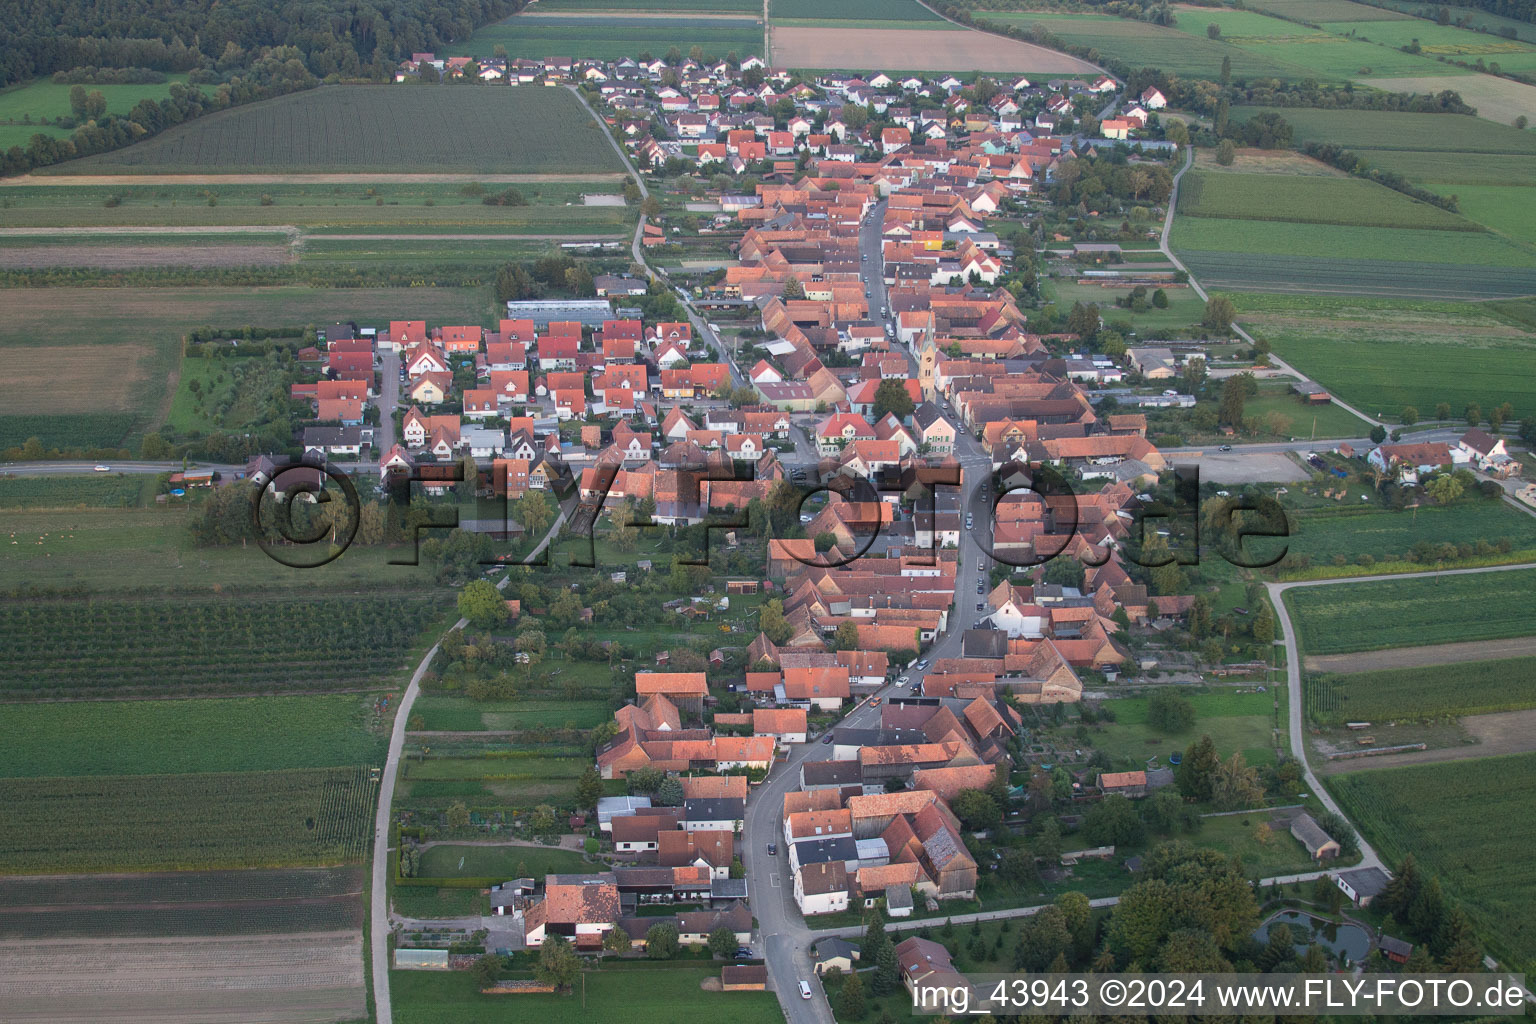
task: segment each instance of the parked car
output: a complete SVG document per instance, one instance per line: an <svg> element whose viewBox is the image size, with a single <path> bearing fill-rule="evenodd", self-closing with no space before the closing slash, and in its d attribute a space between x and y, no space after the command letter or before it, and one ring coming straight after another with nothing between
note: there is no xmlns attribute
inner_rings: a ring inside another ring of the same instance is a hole
<svg viewBox="0 0 1536 1024"><path fill-rule="evenodd" d="M831 744L834 739L834 735L829 732L823 738L821 742L824 744Z"/></svg>
<svg viewBox="0 0 1536 1024"><path fill-rule="evenodd" d="M1233 446L1229 444L1221 445L1219 450L1222 452L1230 452L1233 450Z"/></svg>
<svg viewBox="0 0 1536 1024"><path fill-rule="evenodd" d="M735 957L739 959L751 959L754 955L751 949L746 947L739 947L735 953Z"/></svg>
<svg viewBox="0 0 1536 1024"><path fill-rule="evenodd" d="M776 845L770 842L767 846L767 851L769 855L776 855Z"/></svg>
<svg viewBox="0 0 1536 1024"><path fill-rule="evenodd" d="M984 602L978 602L975 609L979 612L983 612L986 606Z"/></svg>
<svg viewBox="0 0 1536 1024"><path fill-rule="evenodd" d="M807 981L803 980L799 980L799 988L802 999L808 1000L812 998L812 994L811 989Z"/></svg>

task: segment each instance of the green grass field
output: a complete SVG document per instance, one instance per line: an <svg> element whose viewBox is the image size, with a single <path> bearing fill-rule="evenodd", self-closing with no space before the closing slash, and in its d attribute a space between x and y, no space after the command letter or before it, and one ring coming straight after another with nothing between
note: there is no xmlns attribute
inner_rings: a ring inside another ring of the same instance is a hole
<svg viewBox="0 0 1536 1024"><path fill-rule="evenodd" d="M1224 58L1230 58L1234 78L1279 78L1287 81L1316 76L1313 71L1286 60L1278 60L1204 37L1204 21L1200 21L1199 35L1191 35L1179 30L1107 15L977 12L977 20L1025 26L1038 24L1069 43L1093 47L1106 57L1127 61L1136 67L1153 66L1182 77L1216 79Z"/></svg>
<svg viewBox="0 0 1536 1024"><path fill-rule="evenodd" d="M1340 34L1354 33L1358 37L1367 38L1372 43L1395 48L1405 46L1417 38L1425 57L1443 57L1472 64L1480 58L1489 64L1496 63L1505 71L1527 72L1536 69L1536 46L1490 34L1478 33L1448 25L1444 27L1422 19L1411 20L1331 23L1326 26L1329 31Z"/></svg>
<svg viewBox="0 0 1536 1024"><path fill-rule="evenodd" d="M0 777L148 775L335 767L381 764L387 737L382 724L376 727L372 700L355 694L322 696L192 700L59 702L7 705L8 741L0 752Z"/></svg>
<svg viewBox="0 0 1536 1024"><path fill-rule="evenodd" d="M1297 175L1213 173L1191 171L1180 182L1178 213L1190 217L1272 222L1292 222L1366 227L1479 231L1478 225L1450 212L1363 179Z"/></svg>
<svg viewBox="0 0 1536 1024"><path fill-rule="evenodd" d="M626 18L621 14L614 16L544 18L535 13L517 15L480 29L464 40L442 47L442 55L490 55L495 45L504 45L510 58L543 58L556 54L578 58L615 59L649 53L658 58L675 45L685 54L695 45L702 47L706 56L721 59L734 50L740 58L763 53L762 24L744 19L712 19L706 15L684 14L674 17ZM552 89L517 88L512 92L556 92ZM604 163L612 163L611 153Z"/></svg>
<svg viewBox="0 0 1536 1024"><path fill-rule="evenodd" d="M583 873L599 869L585 860L581 854L572 850L517 846L440 845L430 847L423 852L418 877L440 879L444 878L531 877L542 880L546 874Z"/></svg>
<svg viewBox="0 0 1536 1024"><path fill-rule="evenodd" d="M569 725L575 728L591 728L612 716L608 704L599 701L527 700L496 702L477 702L464 698L432 694L421 697L413 706L413 714L422 716L422 731L512 731L538 727L563 728Z"/></svg>
<svg viewBox="0 0 1536 1024"><path fill-rule="evenodd" d="M1177 9L1178 28L1191 36L1207 37L1207 25L1215 24L1220 27L1222 40L1235 45L1244 45L1240 40L1270 38L1303 38L1327 33L1251 10L1238 10L1227 8L1204 8L1182 7Z"/></svg>
<svg viewBox="0 0 1536 1024"><path fill-rule="evenodd" d="M1229 693L1191 694L1188 698L1196 709L1195 723L1187 732L1169 735L1147 724L1147 697L1125 698L1106 701L1104 706L1114 713L1116 721L1093 726L1090 742L1113 759L1116 771L1142 767L1149 757L1157 757L1166 765L1169 752L1181 752L1202 735L1209 734L1223 758L1240 749L1250 764L1267 764L1275 761L1273 734L1274 702L1280 693L1242 694Z"/></svg>
<svg viewBox="0 0 1536 1024"><path fill-rule="evenodd" d="M1469 7L1461 7L1454 11L1453 18L1457 21L1465 20L1469 30L1482 30L1497 36L1500 30L1507 28L1513 30L1516 38L1536 44L1536 25ZM1426 9L1423 4L1412 0L1378 0L1385 8L1408 15L1418 15ZM1427 24L1426 20L1421 17L1415 19L1414 24ZM1375 7L1365 8L1374 12Z"/></svg>
<svg viewBox="0 0 1536 1024"><path fill-rule="evenodd" d="M1441 764L1349 773L1329 780L1350 818L1391 865L1412 852L1422 870L1438 875L1448 894L1462 901L1493 953L1518 965L1536 958L1536 862L1527 855L1536 839L1536 819L1529 812L1536 785L1536 753Z"/></svg>
<svg viewBox="0 0 1536 1024"><path fill-rule="evenodd" d="M1348 721L1415 720L1515 710L1536 706L1536 656L1459 663L1454 668L1454 685L1449 685L1446 666L1440 666L1309 676L1306 682L1307 712L1313 720L1334 726Z"/></svg>
<svg viewBox="0 0 1536 1024"><path fill-rule="evenodd" d="M125 149L55 165L49 172L67 174L102 173L403 172L407 171L589 173L622 170L608 141L579 101L568 90L461 86L333 86L293 94L208 115Z"/></svg>
<svg viewBox="0 0 1536 1024"><path fill-rule="evenodd" d="M1416 183L1441 182L1456 185L1536 185L1536 159L1529 155L1481 153L1470 159L1458 159L1443 152L1404 150L1361 149L1354 151L1367 159L1371 166L1403 175ZM1457 193L1461 189L1449 189Z"/></svg>
<svg viewBox="0 0 1536 1024"><path fill-rule="evenodd" d="M1402 561L1414 545L1421 542L1461 544L1509 538L1514 546L1509 561L1522 560L1517 553L1536 551L1536 519L1498 501L1480 501L1400 512L1348 510L1356 514L1337 514L1334 509L1291 514L1292 536L1285 542L1292 553L1309 556L1315 566L1330 565L1337 555L1352 563L1361 555L1369 555L1379 562ZM1251 551L1264 551L1269 545L1280 546L1276 541L1248 540Z"/></svg>
<svg viewBox="0 0 1536 1024"><path fill-rule="evenodd" d="M1353 259L1483 266L1530 270L1536 263L1528 250L1489 234L1477 231L1418 230L1311 223L1177 216L1170 241L1175 251L1225 252L1302 257L1325 253ZM1306 182L1334 180L1307 178Z"/></svg>
<svg viewBox="0 0 1536 1024"><path fill-rule="evenodd" d="M1512 240L1536 247L1536 188L1525 186L1511 186L1448 184L1434 184L1428 186L1439 193L1457 196L1459 208L1465 216Z"/></svg>
<svg viewBox="0 0 1536 1024"><path fill-rule="evenodd" d="M1526 326L1505 318L1488 305L1458 302L1426 302L1348 297L1261 295L1248 293L1235 296L1246 328L1267 340L1281 357L1301 368L1346 401L1369 413L1395 416L1407 404L1429 417L1439 402L1447 402L1457 414L1471 401L1488 410L1508 400L1522 416L1536 412L1536 339ZM1440 368L1453 361L1458 372L1446 375Z"/></svg>
<svg viewBox="0 0 1536 1024"><path fill-rule="evenodd" d="M49 79L38 79L29 83L0 90L0 122L11 122L10 127L21 127L35 132L43 119L74 118L69 98L72 85L56 84ZM158 101L169 96L171 83L180 81L184 85L187 75L167 75L168 81L160 84L82 85L87 92L100 91L107 102L107 113L125 115L142 99ZM33 126L21 125L22 118L30 118Z"/></svg>
<svg viewBox="0 0 1536 1024"><path fill-rule="evenodd" d="M1536 569L1516 570L1409 579L1397 579L1297 588L1287 591L1285 597L1307 654L1318 655L1521 636L1531 632L1531 615L1536 612ZM1498 614L1490 614L1490 601L1498 606Z"/></svg>
<svg viewBox="0 0 1536 1024"><path fill-rule="evenodd" d="M770 19L776 23L785 20L821 20L887 22L933 22L941 20L938 15L912 0L844 0L836 4L828 4L813 0L771 0Z"/></svg>
<svg viewBox="0 0 1536 1024"><path fill-rule="evenodd" d="M1407 262L1396 259L1371 259L1334 256L1180 249L1179 255L1205 287L1223 291L1271 292L1286 295L1337 297L1367 297L1400 300L1449 299L1508 299L1536 293L1536 271L1522 266L1491 266L1449 262ZM1495 245L1500 241L1491 236L1459 233L1462 238L1485 238ZM1340 231L1365 231L1373 229L1336 229ZM1203 222L1233 225L1241 222Z"/></svg>
<svg viewBox="0 0 1536 1024"><path fill-rule="evenodd" d="M784 1017L774 994L766 992L704 992L700 984L708 978L719 978L719 966L672 965L653 963L628 964L584 973L578 991L571 994L481 995L465 972L390 971L391 997L395 1018L402 1024L491 1024L527 1020L531 1015L545 1024L580 1024L607 1017L621 1017L631 1021L676 1024L717 1024L724 1019L736 1024L781 1024Z"/></svg>
<svg viewBox="0 0 1536 1024"><path fill-rule="evenodd" d="M1472 154L1536 154L1536 132L1524 131L1471 116L1447 114L1293 108L1238 107L1233 117L1248 117L1270 109L1284 117L1293 127L1296 144L1310 141L1333 142L1354 150L1405 150L1453 154L1444 158L1447 163L1467 162Z"/></svg>
<svg viewBox="0 0 1536 1024"><path fill-rule="evenodd" d="M10 873L102 872L336 864L358 861L369 847L377 784L369 781L366 768L333 768L312 770L176 775L144 775L0 780L0 802L7 808L0 820L0 870Z"/></svg>

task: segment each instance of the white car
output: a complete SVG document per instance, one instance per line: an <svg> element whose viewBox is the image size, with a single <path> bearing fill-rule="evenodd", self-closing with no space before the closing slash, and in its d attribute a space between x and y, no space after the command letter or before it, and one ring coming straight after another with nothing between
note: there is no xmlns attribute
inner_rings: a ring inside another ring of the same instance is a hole
<svg viewBox="0 0 1536 1024"><path fill-rule="evenodd" d="M106 473L111 471L111 467L104 464L98 464L94 466L94 471L100 473Z"/></svg>
<svg viewBox="0 0 1536 1024"><path fill-rule="evenodd" d="M812 998L812 993L808 982L804 980L798 981L801 998L808 1000Z"/></svg>

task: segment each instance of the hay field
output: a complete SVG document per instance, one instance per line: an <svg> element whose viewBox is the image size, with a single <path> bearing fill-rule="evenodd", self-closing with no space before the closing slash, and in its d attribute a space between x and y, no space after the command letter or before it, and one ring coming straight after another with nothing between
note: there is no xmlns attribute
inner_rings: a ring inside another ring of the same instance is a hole
<svg viewBox="0 0 1536 1024"><path fill-rule="evenodd" d="M1376 88L1393 92L1436 93L1448 89L1458 92L1466 103L1476 108L1480 118L1511 125L1521 116L1536 122L1536 87L1506 79L1481 74L1405 77L1373 78L1361 82Z"/></svg>
<svg viewBox="0 0 1536 1024"><path fill-rule="evenodd" d="M1085 61L1051 49L978 31L903 29L862 29L834 31L816 27L788 26L773 29L771 65L811 69L862 69L876 67L891 71L994 71L999 72L1080 75L1096 74L1099 69Z"/></svg>

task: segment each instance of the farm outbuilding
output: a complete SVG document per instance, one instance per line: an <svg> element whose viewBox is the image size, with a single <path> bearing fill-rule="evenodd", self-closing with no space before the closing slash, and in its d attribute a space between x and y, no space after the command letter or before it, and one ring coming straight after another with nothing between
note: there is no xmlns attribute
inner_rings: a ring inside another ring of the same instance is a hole
<svg viewBox="0 0 1536 1024"><path fill-rule="evenodd" d="M449 952L445 949L422 949L406 948L395 950L395 968L400 969L428 969L445 970L449 969Z"/></svg>

